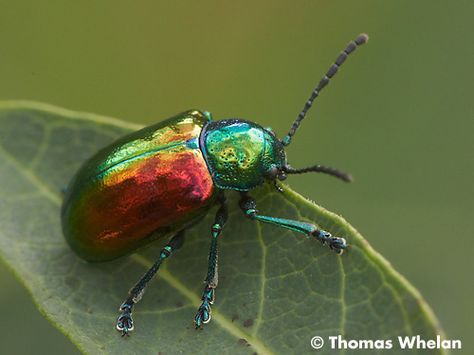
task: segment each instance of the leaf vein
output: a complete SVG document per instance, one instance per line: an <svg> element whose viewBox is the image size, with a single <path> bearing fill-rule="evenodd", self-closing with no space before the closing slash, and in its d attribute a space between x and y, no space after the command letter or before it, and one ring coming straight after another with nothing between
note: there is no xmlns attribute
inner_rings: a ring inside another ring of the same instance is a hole
<svg viewBox="0 0 474 355"><path fill-rule="evenodd" d="M231 321L225 318L226 317L217 310L213 310L213 320L229 333L237 339L246 339L247 341L259 355L273 354L273 352L265 346L262 342L251 335L246 333ZM197 308L200 304L200 297L194 293L185 286L164 267L160 272L160 277L184 296ZM135 254L130 258L148 269L153 263L144 257L138 254Z"/></svg>

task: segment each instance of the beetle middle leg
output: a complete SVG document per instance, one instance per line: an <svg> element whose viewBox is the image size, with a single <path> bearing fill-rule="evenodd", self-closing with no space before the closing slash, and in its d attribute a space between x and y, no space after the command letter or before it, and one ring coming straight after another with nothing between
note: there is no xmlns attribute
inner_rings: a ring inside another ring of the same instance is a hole
<svg viewBox="0 0 474 355"><path fill-rule="evenodd" d="M244 191L241 195L241 199L239 203L241 209L247 218L271 224L305 234L318 240L324 245L328 245L330 249L341 255L343 251L347 246L345 239L343 238L333 236L328 232L318 228L314 225L310 223L293 220L260 215L257 209L255 200Z"/></svg>
<svg viewBox="0 0 474 355"><path fill-rule="evenodd" d="M222 194L220 201L221 205L216 214L214 223L211 229L211 233L212 237L211 242L208 261L208 270L202 297L202 302L194 319L196 329L202 327L202 325L208 323L211 319L211 306L214 302L215 298L215 292L218 282L218 237L219 237L228 217L228 211L226 198Z"/></svg>
<svg viewBox="0 0 474 355"><path fill-rule="evenodd" d="M119 310L122 312L117 321L116 325L116 329L122 333L122 336L128 335L128 333L134 329L134 325L132 317L132 310L135 304L140 301L147 285L158 271L163 261L169 257L173 252L181 247L184 242L184 230L177 234L161 249L159 258L130 291L126 300L121 305Z"/></svg>

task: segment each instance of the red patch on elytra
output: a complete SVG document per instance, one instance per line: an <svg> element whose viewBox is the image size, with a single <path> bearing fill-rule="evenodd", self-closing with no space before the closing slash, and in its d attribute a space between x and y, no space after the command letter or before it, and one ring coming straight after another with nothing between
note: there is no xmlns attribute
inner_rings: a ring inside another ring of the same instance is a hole
<svg viewBox="0 0 474 355"><path fill-rule="evenodd" d="M135 161L124 172L119 172L109 179L106 178L100 193L92 193L87 204L87 229L93 239L107 241L109 249L115 244L120 247L125 241L142 239L158 229L185 222L191 216L210 203L214 192L214 185L204 160L200 151L185 150L177 151L171 151L158 152L155 156Z"/></svg>

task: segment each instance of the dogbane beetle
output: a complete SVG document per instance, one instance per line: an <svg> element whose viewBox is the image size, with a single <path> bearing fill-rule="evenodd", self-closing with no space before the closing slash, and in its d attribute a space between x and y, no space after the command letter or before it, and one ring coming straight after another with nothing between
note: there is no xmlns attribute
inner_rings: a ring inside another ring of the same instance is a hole
<svg viewBox="0 0 474 355"><path fill-rule="evenodd" d="M348 182L351 176L338 170L320 165L297 169L288 165L284 147L288 145L313 102L349 55L368 40L367 34L361 34L347 45L313 91L286 136L279 140L273 132L255 123L240 119L228 119L213 121L210 113L197 110L186 111L169 119L125 136L99 151L81 166L66 190L61 212L62 227L67 242L80 257L88 261L107 261L128 254L158 238L172 237L162 249L157 260L130 291L125 301L121 304L116 329L126 336L133 328L132 309L141 298L146 286L156 273L163 261L173 254L183 244L185 231L204 216L212 205L219 205L211 231L208 271L202 296L202 302L194 318L196 329L211 320L211 305L214 301L218 278L217 269L218 239L228 217L225 190L237 190L242 195L239 204L245 216L253 220L300 232L321 242L340 254L347 246L345 239L336 237L310 223L262 215L258 212L255 200L249 194L250 190L266 182L272 183L278 190L283 191L276 181L283 180L290 174L317 172L328 174Z"/></svg>

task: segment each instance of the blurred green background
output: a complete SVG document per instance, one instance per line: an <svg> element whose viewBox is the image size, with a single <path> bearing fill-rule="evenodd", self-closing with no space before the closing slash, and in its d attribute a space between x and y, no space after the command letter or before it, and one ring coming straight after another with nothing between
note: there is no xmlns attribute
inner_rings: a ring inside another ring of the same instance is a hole
<svg viewBox="0 0 474 355"><path fill-rule="evenodd" d="M296 190L325 207L344 216L404 275L419 289L436 313L449 337L462 339L465 353L474 353L472 328L474 289L473 276L473 160L474 106L472 96L474 81L474 33L472 1L278 1L179 1L173 3L161 1L10 1L0 0L0 99L24 99L42 101L76 110L93 112L145 124L158 121L189 108L210 110L216 118L243 117L273 128L280 136L286 132L314 86L347 42L361 32L367 32L372 40L352 57L318 100L288 150L290 164L298 168L315 163L327 164L352 172L356 182L347 185L325 176L311 175L292 177L287 181ZM0 263L1 353L16 354L77 352L72 344L40 315L24 289Z"/></svg>

